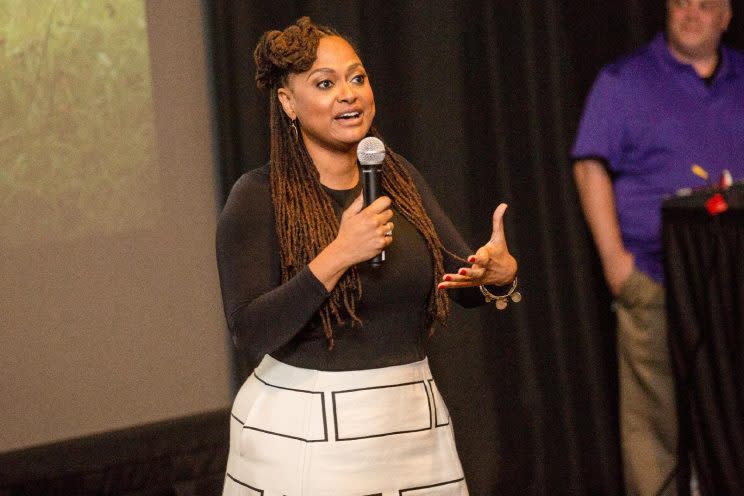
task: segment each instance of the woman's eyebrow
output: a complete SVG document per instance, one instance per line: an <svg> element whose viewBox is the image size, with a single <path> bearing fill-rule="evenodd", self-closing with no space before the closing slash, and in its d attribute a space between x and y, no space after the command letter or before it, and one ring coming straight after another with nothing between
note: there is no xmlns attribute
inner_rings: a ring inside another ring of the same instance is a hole
<svg viewBox="0 0 744 496"><path fill-rule="evenodd" d="M319 72L328 73L335 73L335 70L330 68L321 67L313 70L307 75L306 79L310 79L313 75ZM348 72L363 67L362 62L354 63L347 67L346 71Z"/></svg>
<svg viewBox="0 0 744 496"><path fill-rule="evenodd" d="M310 79L313 75L319 72L328 73L335 73L334 69L328 68L318 68L308 73L308 74L306 79Z"/></svg>

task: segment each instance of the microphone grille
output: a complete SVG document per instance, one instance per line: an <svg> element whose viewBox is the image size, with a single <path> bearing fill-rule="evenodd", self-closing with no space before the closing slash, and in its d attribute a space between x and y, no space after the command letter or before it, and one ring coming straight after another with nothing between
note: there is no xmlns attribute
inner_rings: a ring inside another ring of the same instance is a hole
<svg viewBox="0 0 744 496"><path fill-rule="evenodd" d="M378 165L383 162L385 155L385 147L382 141L375 137L366 137L359 142L357 150L357 155L360 165L364 166L367 165Z"/></svg>

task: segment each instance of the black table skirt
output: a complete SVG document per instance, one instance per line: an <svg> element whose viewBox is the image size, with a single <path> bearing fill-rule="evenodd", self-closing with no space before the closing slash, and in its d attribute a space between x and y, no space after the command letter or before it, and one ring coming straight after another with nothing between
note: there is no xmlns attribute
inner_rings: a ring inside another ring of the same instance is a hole
<svg viewBox="0 0 744 496"><path fill-rule="evenodd" d="M673 198L666 201L663 208L663 235L669 328L669 342L675 374L680 422L680 468L678 476L680 494L689 494L691 462L697 475L701 495L744 495L744 192L744 185L737 185L726 193L730 209L714 217L705 210L704 204L711 192L699 192L687 197Z"/></svg>
<svg viewBox="0 0 744 496"><path fill-rule="evenodd" d="M0 454L0 496L218 496L222 491L229 441L230 409L216 411L79 438Z"/></svg>

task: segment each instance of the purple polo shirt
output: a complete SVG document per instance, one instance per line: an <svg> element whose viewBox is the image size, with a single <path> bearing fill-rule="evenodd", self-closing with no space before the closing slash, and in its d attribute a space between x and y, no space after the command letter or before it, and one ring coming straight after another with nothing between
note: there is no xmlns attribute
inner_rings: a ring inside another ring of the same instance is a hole
<svg viewBox="0 0 744 496"><path fill-rule="evenodd" d="M690 165L699 164L709 172L712 179L717 180L724 169L728 169L736 180L744 179L744 54L722 46L720 66L710 87L695 72L692 66L678 62L669 51L663 34L659 34L651 43L637 52L605 67L598 76L587 99L572 153L572 159L595 158L605 162L613 178L617 211L624 244L635 257L636 267L663 283L661 235L661 202L680 188L704 186L703 181L692 174Z"/></svg>

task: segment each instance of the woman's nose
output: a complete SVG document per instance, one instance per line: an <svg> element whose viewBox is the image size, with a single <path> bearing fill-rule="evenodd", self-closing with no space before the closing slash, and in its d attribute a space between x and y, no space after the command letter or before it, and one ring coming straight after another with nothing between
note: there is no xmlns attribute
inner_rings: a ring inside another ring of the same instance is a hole
<svg viewBox="0 0 744 496"><path fill-rule="evenodd" d="M352 87L347 81L337 86L338 90L337 96L337 100L340 102L346 101L346 102L350 101L354 101L356 99L356 95Z"/></svg>

